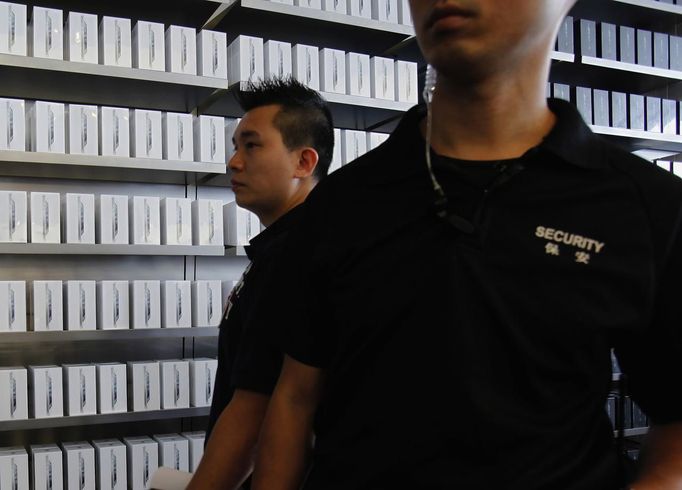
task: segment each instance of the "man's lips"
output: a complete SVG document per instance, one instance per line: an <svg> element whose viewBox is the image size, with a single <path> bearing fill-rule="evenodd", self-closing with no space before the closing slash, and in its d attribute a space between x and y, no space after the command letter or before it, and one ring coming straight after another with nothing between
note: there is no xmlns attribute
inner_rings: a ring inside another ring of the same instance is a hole
<svg viewBox="0 0 682 490"><path fill-rule="evenodd" d="M233 179L231 181L231 184L233 188L237 187L241 187L245 185Z"/></svg>
<svg viewBox="0 0 682 490"><path fill-rule="evenodd" d="M454 5L445 5L434 9L427 19L426 26L427 29L432 29L437 23L439 27L457 27L468 18L473 17L473 12Z"/></svg>

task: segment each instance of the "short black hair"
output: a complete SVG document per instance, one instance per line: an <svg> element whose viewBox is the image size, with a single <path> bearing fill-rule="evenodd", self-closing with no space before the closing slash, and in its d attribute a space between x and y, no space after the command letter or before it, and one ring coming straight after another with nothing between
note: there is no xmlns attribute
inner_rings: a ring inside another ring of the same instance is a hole
<svg viewBox="0 0 682 490"><path fill-rule="evenodd" d="M280 105L281 109L274 118L273 124L280 131L284 144L290 151L305 146L310 146L317 151L319 159L313 175L318 181L326 176L333 156L334 143L333 120L328 104L317 91L309 88L291 77L284 78L273 78L249 83L245 90L236 91L235 96L238 103L245 112L267 105Z"/></svg>

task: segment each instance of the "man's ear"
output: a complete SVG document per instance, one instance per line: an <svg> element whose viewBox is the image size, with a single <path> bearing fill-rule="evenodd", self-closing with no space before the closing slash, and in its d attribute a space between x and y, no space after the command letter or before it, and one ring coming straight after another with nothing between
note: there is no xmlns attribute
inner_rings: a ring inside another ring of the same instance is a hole
<svg viewBox="0 0 682 490"><path fill-rule="evenodd" d="M300 150L298 164L295 171L294 176L298 178L306 178L312 176L319 160L319 156L316 150L310 147L306 147Z"/></svg>

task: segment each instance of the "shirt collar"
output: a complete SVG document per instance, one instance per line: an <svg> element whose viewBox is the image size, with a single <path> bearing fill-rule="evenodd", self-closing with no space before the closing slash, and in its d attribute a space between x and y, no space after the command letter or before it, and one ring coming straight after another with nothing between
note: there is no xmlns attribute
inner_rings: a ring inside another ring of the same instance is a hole
<svg viewBox="0 0 682 490"><path fill-rule="evenodd" d="M249 241L250 245L245 247L246 254L251 261L255 260L267 248L274 238L291 228L302 214L303 205L298 205L283 215L254 238Z"/></svg>

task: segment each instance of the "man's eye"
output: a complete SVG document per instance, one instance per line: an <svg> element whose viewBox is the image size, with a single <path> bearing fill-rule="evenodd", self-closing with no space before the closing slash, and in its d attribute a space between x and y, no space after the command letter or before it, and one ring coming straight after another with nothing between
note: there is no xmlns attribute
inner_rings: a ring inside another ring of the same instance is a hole
<svg viewBox="0 0 682 490"><path fill-rule="evenodd" d="M252 142L248 142L244 145L246 149L251 149L256 147L257 145L256 143Z"/></svg>

